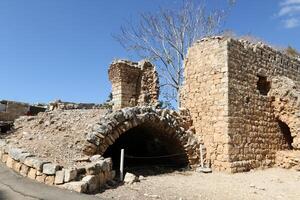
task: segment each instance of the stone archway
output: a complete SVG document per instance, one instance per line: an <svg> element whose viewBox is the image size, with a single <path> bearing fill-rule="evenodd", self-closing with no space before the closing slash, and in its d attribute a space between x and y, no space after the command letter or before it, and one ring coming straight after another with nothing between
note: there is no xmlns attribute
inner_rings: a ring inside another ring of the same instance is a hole
<svg viewBox="0 0 300 200"><path fill-rule="evenodd" d="M86 139L87 141L84 149L84 153L88 155L98 154L103 155L109 146L113 145L120 136L125 133L131 129L144 125L148 125L157 129L161 130L160 133L169 138L171 138L175 141L177 141L180 146L186 154L188 161L191 166L197 164L199 161L199 145L198 140L194 137L194 133L188 130L184 120L179 116L177 112L168 110L156 109L149 107L134 107L132 108L126 108L112 112L101 119L99 123L95 124L93 127L93 132L87 133Z"/></svg>

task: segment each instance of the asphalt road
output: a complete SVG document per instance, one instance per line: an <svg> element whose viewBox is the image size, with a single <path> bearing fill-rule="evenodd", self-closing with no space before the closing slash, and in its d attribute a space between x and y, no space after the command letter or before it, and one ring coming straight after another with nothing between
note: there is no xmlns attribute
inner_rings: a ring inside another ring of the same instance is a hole
<svg viewBox="0 0 300 200"><path fill-rule="evenodd" d="M13 171L2 164L0 164L0 200L41 200L69 200L67 199L76 200L97 200L101 199L92 195L78 194L80 193L73 192L66 190L61 189L53 186L49 186L42 184L21 176Z"/></svg>

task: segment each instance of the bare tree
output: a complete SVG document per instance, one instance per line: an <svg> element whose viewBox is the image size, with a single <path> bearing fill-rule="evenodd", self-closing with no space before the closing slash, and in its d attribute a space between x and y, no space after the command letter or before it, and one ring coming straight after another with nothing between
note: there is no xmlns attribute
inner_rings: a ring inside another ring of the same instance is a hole
<svg viewBox="0 0 300 200"><path fill-rule="evenodd" d="M175 100L179 105L179 91L183 81L183 64L188 48L198 39L202 37L211 35L219 32L221 23L227 13L220 9L210 10L206 8L206 0L200 0L196 1L190 0L183 0L179 9L162 9L157 13L141 13L139 23L129 22L124 26L122 26L119 34L115 37L126 50L137 52L141 58L149 60L155 63L158 68L162 87L168 87L165 90L164 97L169 100L171 99ZM234 0L230 0L230 4L234 4Z"/></svg>

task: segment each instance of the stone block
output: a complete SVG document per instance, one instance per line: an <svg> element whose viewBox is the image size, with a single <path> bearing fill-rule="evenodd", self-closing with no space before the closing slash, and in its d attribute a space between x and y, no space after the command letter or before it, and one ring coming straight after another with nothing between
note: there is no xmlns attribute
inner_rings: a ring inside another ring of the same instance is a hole
<svg viewBox="0 0 300 200"><path fill-rule="evenodd" d="M32 167L39 171L42 171L43 169L43 165L50 162L46 161L44 161L36 157L27 157L26 159L25 157L24 164L30 167Z"/></svg>
<svg viewBox="0 0 300 200"><path fill-rule="evenodd" d="M15 162L13 166L13 170L17 172L19 172L21 168L22 164L19 162Z"/></svg>
<svg viewBox="0 0 300 200"><path fill-rule="evenodd" d="M87 183L87 189L88 193L93 193L97 191L98 190L99 190L100 185L99 176L97 175L89 175L85 176L82 180L82 181Z"/></svg>
<svg viewBox="0 0 300 200"><path fill-rule="evenodd" d="M75 169L64 169L64 182L69 182L75 180L77 176L77 170Z"/></svg>
<svg viewBox="0 0 300 200"><path fill-rule="evenodd" d="M8 166L6 167L13 168L13 166L15 162L9 155L7 158L6 164Z"/></svg>
<svg viewBox="0 0 300 200"><path fill-rule="evenodd" d="M46 176L45 180L45 184L49 185L53 185L55 180L55 176Z"/></svg>
<svg viewBox="0 0 300 200"><path fill-rule="evenodd" d="M36 176L36 181L41 182L39 183L44 183L45 181L46 176L47 175L44 174Z"/></svg>
<svg viewBox="0 0 300 200"><path fill-rule="evenodd" d="M86 174L89 175L95 175L99 174L100 170L100 166L99 163L90 163L85 166Z"/></svg>
<svg viewBox="0 0 300 200"><path fill-rule="evenodd" d="M59 165L51 163L47 163L43 165L43 173L47 175L55 175L56 171L58 171L61 167Z"/></svg>
<svg viewBox="0 0 300 200"><path fill-rule="evenodd" d="M20 173L22 176L27 176L27 175L29 171L29 167L26 165L22 164L21 168Z"/></svg>
<svg viewBox="0 0 300 200"><path fill-rule="evenodd" d="M36 176L37 170L33 168L30 168L27 177L28 175L28 178L35 180L36 178Z"/></svg>
<svg viewBox="0 0 300 200"><path fill-rule="evenodd" d="M87 183L82 181L75 181L77 182L72 182L66 183L60 186L62 188L74 191L81 193L86 193L87 191Z"/></svg>
<svg viewBox="0 0 300 200"><path fill-rule="evenodd" d="M19 159L21 155L21 154L25 152L23 149L15 148L9 148L8 151L8 153L10 156L11 157L15 160L19 161Z"/></svg>
<svg viewBox="0 0 300 200"><path fill-rule="evenodd" d="M55 181L54 182L56 185L61 184L65 183L64 182L64 178L65 172L64 170L59 170L61 171L56 171L55 177Z"/></svg>
<svg viewBox="0 0 300 200"><path fill-rule="evenodd" d="M9 154L3 154L1 159L3 163L6 163L9 156L7 155Z"/></svg>

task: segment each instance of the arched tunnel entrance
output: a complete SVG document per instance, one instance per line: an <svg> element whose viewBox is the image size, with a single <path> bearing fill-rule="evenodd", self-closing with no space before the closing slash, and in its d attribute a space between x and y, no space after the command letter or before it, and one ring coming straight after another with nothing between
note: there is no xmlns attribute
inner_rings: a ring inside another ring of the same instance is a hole
<svg viewBox="0 0 300 200"><path fill-rule="evenodd" d="M144 123L136 127L130 129L124 133L111 145L107 149L104 154L104 157L111 157L113 161L113 167L118 171L120 160L120 153L121 149L125 149L125 157L124 162L125 170L140 175L150 175L162 173L170 172L174 170L184 168L188 166L188 158L183 146L182 146L178 140L165 133L164 131L154 125Z"/></svg>
<svg viewBox="0 0 300 200"><path fill-rule="evenodd" d="M291 136L291 132L289 126L285 123L282 121L278 119L277 118L277 122L283 138L284 142L284 149L288 150L292 150L293 148L292 144L293 142L293 137Z"/></svg>

